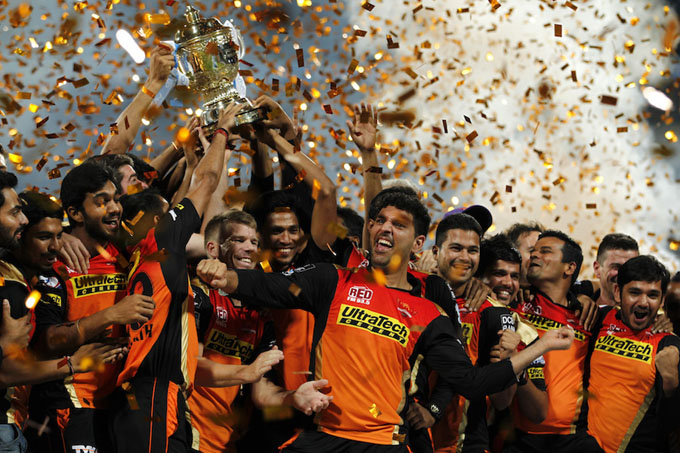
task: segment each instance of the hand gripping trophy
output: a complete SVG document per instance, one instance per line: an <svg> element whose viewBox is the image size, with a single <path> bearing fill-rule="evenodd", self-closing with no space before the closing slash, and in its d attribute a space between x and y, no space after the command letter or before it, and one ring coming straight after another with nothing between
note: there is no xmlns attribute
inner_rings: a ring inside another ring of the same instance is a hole
<svg viewBox="0 0 680 453"><path fill-rule="evenodd" d="M244 47L242 38L236 27L223 25L217 18L204 19L200 12L187 4L185 15L187 22L175 35L176 53L179 70L189 79L189 89L202 96L203 100L201 119L207 133L211 133L217 122L220 110L232 103L243 104L243 108L235 119L236 125L250 124L265 118L262 110L254 107L249 99L240 96L234 85L234 81L238 75L239 60L244 54Z"/></svg>

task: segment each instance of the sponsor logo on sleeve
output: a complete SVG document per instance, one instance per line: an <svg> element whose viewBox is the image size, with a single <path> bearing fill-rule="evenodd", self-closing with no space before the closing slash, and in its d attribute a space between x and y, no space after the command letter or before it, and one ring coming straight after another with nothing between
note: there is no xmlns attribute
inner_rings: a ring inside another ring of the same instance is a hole
<svg viewBox="0 0 680 453"><path fill-rule="evenodd" d="M396 319L385 315L368 310L362 307L357 307L345 304L341 304L340 311L336 323L361 329L369 332L373 334L382 336L398 342L401 346L407 347L410 331L407 327Z"/></svg>

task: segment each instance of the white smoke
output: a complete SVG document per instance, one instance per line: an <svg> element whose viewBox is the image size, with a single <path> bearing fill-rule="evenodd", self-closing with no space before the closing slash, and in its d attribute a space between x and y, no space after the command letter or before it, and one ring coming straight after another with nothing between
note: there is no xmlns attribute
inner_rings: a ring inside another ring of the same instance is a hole
<svg viewBox="0 0 680 453"><path fill-rule="evenodd" d="M547 226L562 229L581 242L586 258L583 276L591 276L590 266L597 243L607 232L626 232L639 240L642 253L654 253L668 265L679 268L668 246L672 238L678 239L678 187L671 166L653 155L654 136L641 114L646 104L640 88L658 83L673 64L663 41L667 25L677 23L674 14L660 3L644 0L550 1L524 0L492 2L435 1L411 2L369 0L375 7L353 3L354 28L369 32L354 43L359 64L366 67L366 77L379 80L370 101L382 103L388 110L414 110L413 128L382 128L382 143L392 151L400 150L394 157L395 168L420 177L437 219L454 204L484 204L493 211L497 232L518 221L537 220ZM388 34L399 49L388 49ZM415 94L400 103L410 89L417 88ZM465 138L475 131L477 135L469 144ZM617 105L607 104L607 96L614 97ZM448 133L444 133L443 119L447 122ZM562 37L556 36L561 25Z"/></svg>

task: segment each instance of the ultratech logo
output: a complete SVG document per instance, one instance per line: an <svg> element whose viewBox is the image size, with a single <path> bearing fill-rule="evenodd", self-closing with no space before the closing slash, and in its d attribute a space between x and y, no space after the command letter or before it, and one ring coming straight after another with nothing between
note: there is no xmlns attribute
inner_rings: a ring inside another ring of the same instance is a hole
<svg viewBox="0 0 680 453"><path fill-rule="evenodd" d="M463 323L461 324L462 330L462 334L463 338L465 341L465 343L469 345L471 340L473 325L472 323Z"/></svg>
<svg viewBox="0 0 680 453"><path fill-rule="evenodd" d="M530 380L543 379L544 379L544 374L543 367L532 367L527 369L527 373Z"/></svg>
<svg viewBox="0 0 680 453"><path fill-rule="evenodd" d="M205 348L215 351L227 356L239 358L243 361L247 361L250 357L254 349L253 345L245 341L237 339L236 336L228 335L216 329L212 329L209 335L209 338Z"/></svg>
<svg viewBox="0 0 680 453"><path fill-rule="evenodd" d="M123 291L126 289L127 281L125 274L88 274L71 278L74 290L74 294L76 298L97 293L105 293L110 292Z"/></svg>
<svg viewBox="0 0 680 453"><path fill-rule="evenodd" d="M395 319L363 308L342 304L340 308L340 312L337 320L337 324L351 326L365 330L375 334L389 338L396 341L404 347L407 345L410 332L406 326Z"/></svg>
<svg viewBox="0 0 680 453"><path fill-rule="evenodd" d="M352 302L369 305L371 300L373 296L373 291L365 286L354 286L349 289L347 301Z"/></svg>
<svg viewBox="0 0 680 453"><path fill-rule="evenodd" d="M550 330L559 329L564 325L556 321L533 314L529 313L524 313L523 317L528 321L538 330L542 330L546 331ZM585 336L581 331L574 330L575 339L581 341L585 341Z"/></svg>
<svg viewBox="0 0 680 453"><path fill-rule="evenodd" d="M651 363L652 356L654 348L651 344L618 337L611 335L608 335L598 338L594 349L628 358L629 358L647 363Z"/></svg>

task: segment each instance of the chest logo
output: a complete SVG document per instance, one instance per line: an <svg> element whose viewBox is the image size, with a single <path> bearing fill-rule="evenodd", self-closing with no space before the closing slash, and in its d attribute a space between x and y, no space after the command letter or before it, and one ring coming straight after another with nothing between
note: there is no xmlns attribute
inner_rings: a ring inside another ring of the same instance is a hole
<svg viewBox="0 0 680 453"><path fill-rule="evenodd" d="M347 298L348 302L353 302L361 304L369 305L371 300L373 296L373 291L366 286L354 286L349 289Z"/></svg>
<svg viewBox="0 0 680 453"><path fill-rule="evenodd" d="M595 347L596 350L644 362L645 363L651 363L654 348L651 344L647 343L619 337L612 335L607 335L598 338Z"/></svg>
<svg viewBox="0 0 680 453"><path fill-rule="evenodd" d="M359 307L342 304L340 308L340 312L337 319L337 324L355 327L369 332L378 335L388 338L397 342L404 347L407 345L410 331L406 326L394 318Z"/></svg>
<svg viewBox="0 0 680 453"><path fill-rule="evenodd" d="M215 351L227 356L239 358L243 361L247 361L253 353L254 347L251 343L231 335L228 335L216 329L212 329L208 337L204 347L206 349Z"/></svg>
<svg viewBox="0 0 680 453"><path fill-rule="evenodd" d="M123 274L88 274L75 277L71 279L74 291L74 297L76 298L90 295L98 293L104 293L120 291L125 291L127 282L126 276Z"/></svg>

